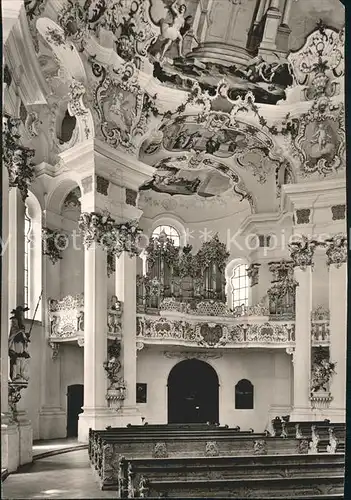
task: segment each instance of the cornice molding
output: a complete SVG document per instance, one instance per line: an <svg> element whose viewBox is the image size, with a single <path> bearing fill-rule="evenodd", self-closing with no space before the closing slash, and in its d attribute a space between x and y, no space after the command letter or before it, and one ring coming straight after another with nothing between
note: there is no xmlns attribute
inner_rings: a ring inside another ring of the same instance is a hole
<svg viewBox="0 0 351 500"><path fill-rule="evenodd" d="M291 212L300 208L325 208L334 204L346 202L346 192L345 179L333 179L331 180L321 180L308 183L291 184L282 186L282 206L285 211Z"/></svg>
<svg viewBox="0 0 351 500"><path fill-rule="evenodd" d="M114 184L133 189L138 188L142 183L151 178L154 172L154 167L149 166L130 156L114 149L110 146L99 140L88 140L80 143L59 155L68 169L84 176L95 173L103 175L111 180Z"/></svg>

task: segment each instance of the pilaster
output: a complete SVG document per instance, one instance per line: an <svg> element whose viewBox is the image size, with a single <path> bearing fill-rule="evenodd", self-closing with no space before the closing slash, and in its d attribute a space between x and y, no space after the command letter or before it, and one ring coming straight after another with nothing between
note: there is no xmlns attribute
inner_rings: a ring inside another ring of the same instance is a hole
<svg viewBox="0 0 351 500"><path fill-rule="evenodd" d="M42 347L42 362L41 407L39 415L39 435L40 439L49 439L62 438L66 437L66 412L60 407L60 392L61 374L60 357L54 358L52 349L49 345L50 327L50 323L48 315L48 300L51 298L60 298L60 260L54 263L50 259L48 255L42 255L42 271L43 293L42 297L43 317L44 335L45 341ZM55 227L55 223L50 218L51 214L44 210L43 215L43 227Z"/></svg>
<svg viewBox="0 0 351 500"><path fill-rule="evenodd" d="M126 385L126 395L123 403L121 417L121 426L125 417L127 423L141 423L141 417L136 405L137 360L136 337L136 257L130 256L127 252L123 252L116 260L116 295L123 304L122 335L122 346L121 357L123 373L123 377Z"/></svg>
<svg viewBox="0 0 351 500"><path fill-rule="evenodd" d="M312 272L314 249L314 243L305 237L289 245L294 268L294 277L298 284L296 288L295 317L295 338L294 365L293 400L292 420L309 420L312 416L310 398L311 356L311 323L312 301Z"/></svg>
<svg viewBox="0 0 351 500"><path fill-rule="evenodd" d="M330 417L335 421L341 421L345 422L346 396L346 364L347 342L347 242L346 235L336 235L328 241L327 256L327 264L329 268L329 298L330 320L330 360L334 363L336 363L335 372L330 381L330 390L332 399L330 406Z"/></svg>

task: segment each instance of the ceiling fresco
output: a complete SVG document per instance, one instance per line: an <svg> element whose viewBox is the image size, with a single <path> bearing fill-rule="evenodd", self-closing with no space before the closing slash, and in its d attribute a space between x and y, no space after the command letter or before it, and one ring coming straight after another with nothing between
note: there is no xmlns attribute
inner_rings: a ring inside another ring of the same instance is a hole
<svg viewBox="0 0 351 500"><path fill-rule="evenodd" d="M318 1L305 1L303 9L311 31L298 27L299 46L290 40L297 29L293 23L299 18L302 0L292 3L290 19L285 9L258 11L269 2L250 0L69 0L58 2L48 0L25 2L29 25L41 71L50 90L45 107L34 122L28 122L28 129L47 134L48 149L56 154L44 152L42 161L56 161L62 151L88 139L96 139L155 168L155 176L140 189L145 193L153 192L162 197L200 200L204 203L232 195L239 199L257 198L256 189L277 200L285 181L294 182L311 181L328 176L336 177L345 170L344 77L344 29L340 29L341 10L337 10L338 26L327 25L318 18ZM66 113L76 119L76 128L69 143L60 146L57 134ZM267 46L267 29L277 17L274 45Z"/></svg>
<svg viewBox="0 0 351 500"><path fill-rule="evenodd" d="M249 149L260 149L267 154L269 149L273 147L272 141L265 134L248 124L237 122L234 130L226 127L221 128L215 127L211 128L210 123L199 124L194 116L177 120L172 124L168 124L160 129L163 133L163 147L169 151L205 151L208 153L220 158L228 158L238 151L243 151Z"/></svg>
<svg viewBox="0 0 351 500"><path fill-rule="evenodd" d="M204 199L218 198L231 194L239 201L247 200L252 207L255 202L237 173L227 165L212 158L208 155L189 155L167 156L155 164L155 172L152 179L141 186L139 191L153 191L174 196L193 196Z"/></svg>

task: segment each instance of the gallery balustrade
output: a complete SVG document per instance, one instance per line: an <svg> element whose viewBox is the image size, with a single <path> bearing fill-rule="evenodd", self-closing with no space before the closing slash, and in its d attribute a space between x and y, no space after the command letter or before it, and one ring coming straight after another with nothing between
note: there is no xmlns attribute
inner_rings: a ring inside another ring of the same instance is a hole
<svg viewBox="0 0 351 500"><path fill-rule="evenodd" d="M73 296L69 295L61 299L49 299L48 304L48 313L50 325L49 336L51 342L59 342L76 341L80 344L84 343L84 294L78 294ZM118 301L117 296L113 296L108 306L107 317L107 334L109 338L113 339L121 337L122 302Z"/></svg>

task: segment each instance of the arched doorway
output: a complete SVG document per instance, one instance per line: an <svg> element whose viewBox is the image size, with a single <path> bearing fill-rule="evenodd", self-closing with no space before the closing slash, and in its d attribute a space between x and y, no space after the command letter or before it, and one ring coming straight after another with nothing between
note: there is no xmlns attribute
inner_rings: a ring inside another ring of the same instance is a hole
<svg viewBox="0 0 351 500"><path fill-rule="evenodd" d="M195 359L188 359L180 362L174 366L169 375L168 380L168 423L217 423L219 420L219 385L217 373L208 363Z"/></svg>
<svg viewBox="0 0 351 500"><path fill-rule="evenodd" d="M84 386L80 384L75 384L67 387L67 437L78 437L78 424L79 414L82 413L83 402Z"/></svg>

